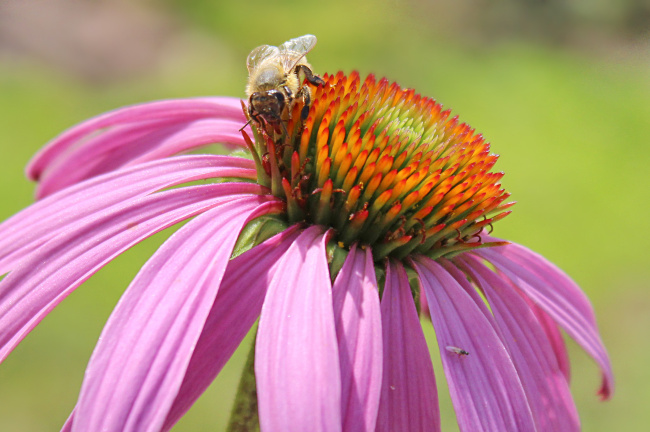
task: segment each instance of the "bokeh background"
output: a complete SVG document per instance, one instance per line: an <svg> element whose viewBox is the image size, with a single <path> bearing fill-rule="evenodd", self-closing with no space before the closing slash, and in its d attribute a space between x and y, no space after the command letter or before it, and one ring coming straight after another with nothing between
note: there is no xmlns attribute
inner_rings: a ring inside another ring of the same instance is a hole
<svg viewBox="0 0 650 432"><path fill-rule="evenodd" d="M247 76L244 59L253 47L263 44L275 45L308 32L317 35L320 43L308 57L317 73L357 70L386 77L435 98L483 133L501 156L497 169L507 172L504 183L518 202L513 214L497 225L495 234L529 246L561 266L584 288L594 304L604 340L613 361L618 386L612 401L602 404L595 395L600 376L593 362L573 342L569 342L573 368L572 390L586 431L645 431L650 423L650 296L648 292L650 273L648 216L650 212L650 0L443 0L381 0L377 1L317 0L276 3L265 0L216 1L176 0L154 1L0 0L0 221L30 204L34 186L24 179L23 168L33 153L53 136L80 120L119 106L156 99L208 95L242 96ZM136 247L94 276L50 315L0 367L0 431L57 431L73 408L87 362L104 323L125 287L168 233L163 233ZM222 430L225 426L248 345L242 347L202 399L176 427L176 431ZM437 354L433 348L445 431L457 430Z"/></svg>

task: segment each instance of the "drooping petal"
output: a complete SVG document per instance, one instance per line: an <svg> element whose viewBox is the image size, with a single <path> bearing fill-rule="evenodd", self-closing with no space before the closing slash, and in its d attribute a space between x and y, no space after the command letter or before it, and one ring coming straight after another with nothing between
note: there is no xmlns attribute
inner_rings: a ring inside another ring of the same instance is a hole
<svg viewBox="0 0 650 432"><path fill-rule="evenodd" d="M158 193L145 197L136 197L124 207L113 206L110 210L86 218L51 240L33 253L0 282L0 359L4 359L11 351L40 320L71 292L101 267L128 248L157 232L176 223L243 194L250 195L261 194L263 189L253 184L223 183L187 187Z"/></svg>
<svg viewBox="0 0 650 432"><path fill-rule="evenodd" d="M74 418L74 410L69 416L64 424L61 429L60 432L72 432L72 425Z"/></svg>
<svg viewBox="0 0 650 432"><path fill-rule="evenodd" d="M317 431L341 431L341 383L338 350L332 305L331 285L325 247L328 238L317 225L305 230L294 242L283 258L270 284L261 314L256 344L255 368L261 430L266 432Z"/></svg>
<svg viewBox="0 0 650 432"><path fill-rule="evenodd" d="M563 273L544 258L518 245L512 244L505 246L476 250L475 254L487 260L503 273L518 287L549 315L579 344L592 356L601 369L603 376L602 384L599 393L603 399L610 397L613 390L613 374L609 357L600 337L592 308L584 293Z"/></svg>
<svg viewBox="0 0 650 432"><path fill-rule="evenodd" d="M166 157L214 143L234 144L240 146L246 146L241 134L242 121L209 118L165 125L150 122L142 124L138 123L110 129L86 140L81 146L71 149L55 163L49 165L47 170L40 177L37 192L37 197L42 198L70 185L101 174L136 164Z"/></svg>
<svg viewBox="0 0 650 432"><path fill-rule="evenodd" d="M262 198L253 196L226 203L195 218L170 237L145 265L121 298L105 327L88 365L74 416L73 431L137 432L160 431L180 387L193 351L215 298L239 232L248 218L255 216L255 209L263 202Z"/></svg>
<svg viewBox="0 0 650 432"><path fill-rule="evenodd" d="M219 177L240 177L254 179L256 175L253 163L247 159L221 156L205 155L201 156L182 156L145 164L104 175L66 189L41 201L37 202L0 224L0 274L5 273L13 268L18 261L36 252L38 247L60 232L74 227L86 217L112 211L117 207L123 207L131 199L168 187L196 180Z"/></svg>
<svg viewBox="0 0 650 432"><path fill-rule="evenodd" d="M343 431L374 431L375 427L382 381L382 338L381 315L378 288L374 270L374 265L370 249L362 250L353 245L348 256L335 281L332 288L334 315L338 342L341 371L341 394L343 425Z"/></svg>
<svg viewBox="0 0 650 432"><path fill-rule="evenodd" d="M515 367L492 322L481 310L473 299L445 269L429 258L419 256L414 263L427 299L452 400L461 431L536 431L534 420ZM464 355L454 352L452 348L459 348L470 354Z"/></svg>
<svg viewBox="0 0 650 432"><path fill-rule="evenodd" d="M440 431L440 419L435 378L429 352L414 303L406 272L401 264L391 261L387 267L386 280L381 303L383 342L383 379L380 404L377 422L377 432L406 431Z"/></svg>
<svg viewBox="0 0 650 432"><path fill-rule="evenodd" d="M552 346L560 369L564 375L567 382L570 383L571 374L570 371L570 363L568 353L564 339L558 326L552 318L531 300L526 297L525 299L529 305L530 308L534 311L537 318L546 334L548 339Z"/></svg>
<svg viewBox="0 0 650 432"><path fill-rule="evenodd" d="M33 180L39 180L44 170L52 164L59 163L61 158L65 158L67 152L71 147L76 146L85 138L93 133L113 126L137 123L141 124L151 122L154 129L168 124L205 118L220 118L245 121L239 99L226 97L216 97L214 98L205 98L165 100L130 106L117 109L92 118L72 127L54 139L39 151L31 161L26 169L27 176Z"/></svg>
<svg viewBox="0 0 650 432"><path fill-rule="evenodd" d="M580 431L580 426L577 411L570 393L570 389L558 363L553 347L535 313L518 291L509 281L501 279L476 258L467 254L456 259L482 289L491 307L498 325L523 385L539 431L563 432ZM451 273L453 266L444 266Z"/></svg>
<svg viewBox="0 0 650 432"><path fill-rule="evenodd" d="M277 267L280 259L298 235L295 225L234 259L228 265L216 298L193 353L181 386L166 419L162 431L168 431L181 418L211 383L234 352L259 316L269 283Z"/></svg>

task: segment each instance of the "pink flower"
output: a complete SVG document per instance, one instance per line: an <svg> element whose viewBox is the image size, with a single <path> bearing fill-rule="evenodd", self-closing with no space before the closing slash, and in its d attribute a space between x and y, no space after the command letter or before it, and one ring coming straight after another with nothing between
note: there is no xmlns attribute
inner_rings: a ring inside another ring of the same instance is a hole
<svg viewBox="0 0 650 432"><path fill-rule="evenodd" d="M63 430L82 431L168 431L206 389L259 318L254 367L262 431L440 431L436 383L419 316L419 299L426 304L438 341L445 374L461 431L579 431L579 419L569 389L569 363L560 328L581 345L603 370L602 398L611 396L613 382L611 366L589 302L578 286L554 265L524 247L489 236L485 229L509 213L508 195L498 184L502 174L489 172L496 160L485 140L434 101L369 76L363 83L355 74L324 77L328 85L315 88L308 119L300 121L302 103L297 102L284 132L253 122L254 143L238 131L246 122L239 99L207 98L162 101L123 108L86 121L55 138L32 161L26 173L38 183L37 202L0 225L0 274L8 273L0 283L0 356L3 360L50 311L102 266L136 243L176 223L189 219L147 262L125 292L108 321L88 365L77 405ZM223 143L251 152L252 159L208 154L178 155L214 143Z"/></svg>

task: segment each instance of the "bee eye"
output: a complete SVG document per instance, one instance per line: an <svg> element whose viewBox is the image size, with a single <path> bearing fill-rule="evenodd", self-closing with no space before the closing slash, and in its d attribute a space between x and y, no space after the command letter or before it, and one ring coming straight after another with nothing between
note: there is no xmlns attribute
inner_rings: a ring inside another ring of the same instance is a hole
<svg viewBox="0 0 650 432"><path fill-rule="evenodd" d="M283 94L279 92L275 92L274 95L277 98L278 102L283 103L285 102L285 98Z"/></svg>

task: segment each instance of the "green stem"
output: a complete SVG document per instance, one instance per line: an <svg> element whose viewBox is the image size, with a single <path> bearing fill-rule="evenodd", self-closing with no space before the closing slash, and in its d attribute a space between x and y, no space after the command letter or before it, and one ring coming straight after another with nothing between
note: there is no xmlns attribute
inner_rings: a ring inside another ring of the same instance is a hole
<svg viewBox="0 0 650 432"><path fill-rule="evenodd" d="M260 432L258 413L256 385L254 368L255 350L255 341L253 341L240 381L229 423L227 430L229 432Z"/></svg>

